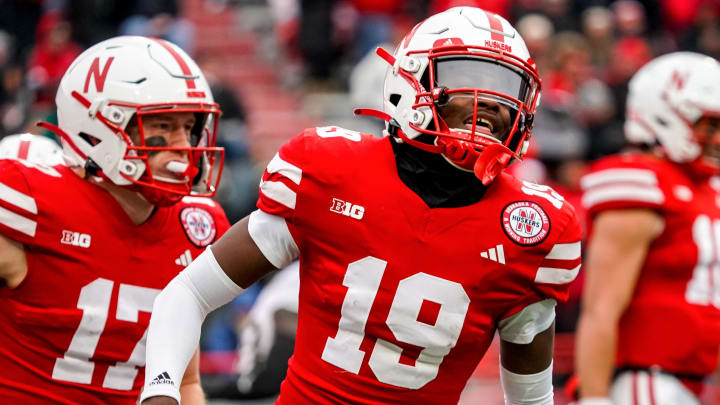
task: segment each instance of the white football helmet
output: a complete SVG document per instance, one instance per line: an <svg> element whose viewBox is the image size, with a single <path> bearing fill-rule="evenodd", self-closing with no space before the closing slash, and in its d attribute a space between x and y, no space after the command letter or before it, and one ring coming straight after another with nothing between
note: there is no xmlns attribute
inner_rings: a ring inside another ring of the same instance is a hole
<svg viewBox="0 0 720 405"><path fill-rule="evenodd" d="M168 205L193 192L193 186L198 186L193 194L212 197L219 181L224 155L223 149L215 147L217 122L221 112L199 67L182 49L164 40L137 36L119 36L96 44L78 56L63 76L56 96L58 126L46 123L38 124L60 135L68 164L75 167L84 167L90 174L99 176L118 185L133 187L155 205ZM148 145L143 132L142 118L152 114L188 111L195 114L197 119L188 148ZM162 150L187 151L191 164L183 167L175 166L169 170L179 173L184 180L154 177L148 164L148 155ZM133 118L140 129L140 142L134 143L126 130ZM212 175L216 162L219 169L217 175Z"/></svg>
<svg viewBox="0 0 720 405"><path fill-rule="evenodd" d="M486 185L514 158L520 158L526 151L536 108L539 102L541 85L535 65L521 36L507 20L483 9L471 7L456 7L430 17L413 28L396 48L393 56L379 50L378 54L392 64L386 74L384 90L384 118L389 119L388 133L426 151L440 153L457 166L466 170L473 170ZM479 121L477 103L483 99L508 106L511 112L512 129L505 139L499 140ZM462 128L448 128L437 110L455 96L475 97L472 130ZM414 139L422 134L435 136L434 146Z"/></svg>
<svg viewBox="0 0 720 405"><path fill-rule="evenodd" d="M693 126L702 116L720 116L720 63L711 57L691 52L676 52L661 56L651 61L636 72L629 84L624 132L628 141L635 144L660 145L668 159L680 163L690 163L700 158L703 152L703 147L696 138Z"/></svg>
<svg viewBox="0 0 720 405"><path fill-rule="evenodd" d="M56 142L46 137L27 133L20 134L8 135L0 139L0 159L18 159L48 166L54 166L64 163L62 149Z"/></svg>

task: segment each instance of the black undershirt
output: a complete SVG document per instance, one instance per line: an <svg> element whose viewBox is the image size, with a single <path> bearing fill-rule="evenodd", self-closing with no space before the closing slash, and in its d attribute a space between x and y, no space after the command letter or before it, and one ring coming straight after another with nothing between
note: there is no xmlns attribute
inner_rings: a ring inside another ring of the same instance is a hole
<svg viewBox="0 0 720 405"><path fill-rule="evenodd" d="M450 208L466 206L476 203L482 198L486 191L486 187L480 182L472 172L466 172L454 167L439 154L425 151L410 145L391 138L390 142L394 153L398 174L403 183L414 192L431 208ZM421 141L428 135L422 135L415 140Z"/></svg>

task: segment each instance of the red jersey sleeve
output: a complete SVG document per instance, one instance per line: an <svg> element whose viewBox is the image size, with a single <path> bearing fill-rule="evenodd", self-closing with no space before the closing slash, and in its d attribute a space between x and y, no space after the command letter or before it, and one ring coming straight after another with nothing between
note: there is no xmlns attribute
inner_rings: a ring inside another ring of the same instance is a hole
<svg viewBox="0 0 720 405"><path fill-rule="evenodd" d="M534 277L535 289L543 299L551 298L563 303L568 300L570 291L570 284L577 276L581 267L581 257L582 249L581 242L583 235L582 229L578 219L573 210L568 224L538 267Z"/></svg>
<svg viewBox="0 0 720 405"><path fill-rule="evenodd" d="M643 208L661 211L666 201L666 197L659 182L658 169L650 159L639 156L627 155L625 156L614 156L603 159L594 164L590 172L581 179L581 184L583 191L582 204L587 210L590 218L601 211L610 209Z"/></svg>
<svg viewBox="0 0 720 405"><path fill-rule="evenodd" d="M18 162L8 159L0 159L0 234L23 244L31 244L35 237L38 221L38 208L27 179L17 166Z"/></svg>
<svg viewBox="0 0 720 405"><path fill-rule="evenodd" d="M524 296L509 306L499 319L505 319L519 312L531 304L548 299L553 299L559 302L564 302L568 300L570 295L570 286L580 272L581 264L583 231L579 220L572 205L564 201L560 207L554 209L546 204L549 216L552 223L550 237L535 250L526 254L534 256L522 264L522 287L527 291ZM537 203L545 203L538 198Z"/></svg>
<svg viewBox="0 0 720 405"><path fill-rule="evenodd" d="M306 138L313 133L315 129L308 129L299 135L293 138L281 147L278 152L268 164L261 180L257 207L267 213L289 219L294 216L297 195L299 186L302 179L305 163L304 159L306 146Z"/></svg>

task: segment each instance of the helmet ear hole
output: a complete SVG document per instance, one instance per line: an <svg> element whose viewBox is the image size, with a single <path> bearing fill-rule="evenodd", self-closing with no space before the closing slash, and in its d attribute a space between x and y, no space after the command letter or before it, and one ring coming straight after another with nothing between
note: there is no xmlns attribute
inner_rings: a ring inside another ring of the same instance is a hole
<svg viewBox="0 0 720 405"><path fill-rule="evenodd" d="M81 138L90 145L94 146L100 143L101 141L102 140L89 134L84 132L79 132L79 137Z"/></svg>
<svg viewBox="0 0 720 405"><path fill-rule="evenodd" d="M399 104L401 97L401 95L396 93L390 95L389 98L390 103L397 107L398 103Z"/></svg>

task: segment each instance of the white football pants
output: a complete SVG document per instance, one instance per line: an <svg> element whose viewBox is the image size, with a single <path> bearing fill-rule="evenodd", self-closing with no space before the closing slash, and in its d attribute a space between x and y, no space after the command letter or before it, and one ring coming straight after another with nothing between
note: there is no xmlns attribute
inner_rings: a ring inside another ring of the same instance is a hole
<svg viewBox="0 0 720 405"><path fill-rule="evenodd" d="M669 374L653 371L644 371L623 371L615 380L611 387L610 395L614 405L700 405L699 399L675 377Z"/></svg>

